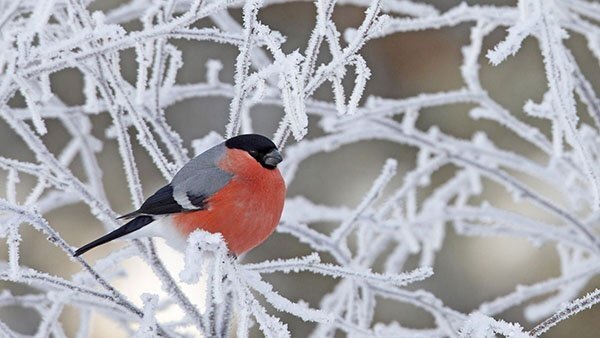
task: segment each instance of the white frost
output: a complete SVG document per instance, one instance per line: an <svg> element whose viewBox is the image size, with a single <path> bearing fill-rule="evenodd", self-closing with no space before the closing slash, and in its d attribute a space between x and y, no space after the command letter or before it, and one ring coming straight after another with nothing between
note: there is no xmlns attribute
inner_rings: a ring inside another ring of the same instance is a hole
<svg viewBox="0 0 600 338"><path fill-rule="evenodd" d="M443 12L425 1L314 0L315 14L301 48L289 51L287 37L262 21L273 3L284 5L294 0L204 1L200 0L166 1L128 0L113 10L91 12L88 1L0 1L0 118L16 133L18 141L34 155L28 161L0 156L4 195L0 196L0 237L7 242L6 260L0 263L0 280L27 285L35 291L19 296L6 291L0 294L0 307L17 306L31 309L41 316L36 336L66 337L60 321L65 305L80 312L76 337L87 337L96 311L135 336L180 337L182 329L192 329L204 337L227 337L234 320L238 337L247 337L253 325L268 337L293 337L281 311L313 323L312 337L372 337L445 337L540 336L562 321L600 302L599 290L582 296L585 286L600 274L598 225L600 221L600 98L566 41L570 33L584 39L595 61L600 60L600 4L588 1L519 0L517 6L457 5ZM102 168L121 170L133 209L143 203L145 182L137 161L147 155L166 181L194 155L240 132L259 130L253 115L260 105L276 106L280 112L272 138L286 158L279 168L290 186L307 159L356 143L377 140L416 149L416 163L399 158L381 163L381 174L369 173L371 183L356 206L320 204L304 196L289 196L278 232L306 246L311 254L289 258L278 252L270 260L249 264L230 255L220 235L196 231L188 239L183 270L177 279L166 270L152 242L138 240L91 265L83 258L72 258L74 243L68 243L45 218L52 211L75 204L83 204L107 231L118 227L116 207L108 201ZM479 305L478 312L465 313L449 308L436 296L419 288L420 281L430 277L450 226L458 236L504 236L554 248L560 259L559 275L515 289ZM464 81L461 87L400 98L365 96L374 68L362 49L372 41L407 32L444 29L460 25L471 27L459 71ZM481 61L499 65L519 53L525 40L538 42L548 88L542 99L530 97L521 108L527 116L548 121L550 134L497 102L480 79ZM228 125L195 138L190 147L166 119L170 107L181 101L209 97L230 100ZM435 116L428 131L421 128L422 111L467 103L473 126L485 119L536 151L536 159L495 143L493 136L480 129L464 139L448 134ZM68 279L29 268L19 258L29 246L22 227L31 227L83 268ZM140 308L111 285L124 272L121 262L136 255L154 272L167 294L162 298L145 294ZM175 39L194 43L227 45L239 51L234 63L218 58L206 62L206 78L196 83L178 83L185 58ZM334 279L335 285L315 304L291 298L282 286L267 281L266 274L297 274ZM381 323L375 311L379 299L416 306L436 320L430 329L411 329L396 321ZM54 91L53 75L70 68L82 74L84 104L69 106ZM334 14L340 4L364 8L363 20L342 32ZM542 322L526 333L519 323L508 323L493 317L516 306L523 306L526 320ZM181 291L180 283L197 283L206 280L205 306L199 308ZM490 187L508 200L537 208L540 217L507 208L489 197ZM135 81L124 79L121 54L126 49L135 51ZM160 312L168 306L177 306L185 315L177 322L162 322ZM108 164L101 151L105 143L117 143L120 161ZM506 36L490 50L484 50L485 41L497 30L506 30ZM0 336L22 336L0 321ZM58 130L66 140L62 146L48 143ZM96 134L98 120L110 121L110 126ZM26 107L15 107L13 98L22 94ZM140 30L128 31L131 22L141 22ZM435 174L447 168L445 179L441 183ZM242 21L231 14L241 7ZM133 153L139 144L144 154Z"/></svg>

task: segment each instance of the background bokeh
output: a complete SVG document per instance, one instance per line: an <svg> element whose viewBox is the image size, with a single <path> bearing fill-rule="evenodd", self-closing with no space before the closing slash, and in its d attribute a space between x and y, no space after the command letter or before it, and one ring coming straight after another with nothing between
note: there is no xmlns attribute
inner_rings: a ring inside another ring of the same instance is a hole
<svg viewBox="0 0 600 338"><path fill-rule="evenodd" d="M467 313L475 309L482 302L510 292L519 284L530 284L559 274L557 257L554 246L537 247L524 240L505 237L476 238L456 236L450 228L443 249L436 258L433 277L415 286L432 292L451 308ZM419 93L457 89L463 85L459 70L462 60L461 47L468 43L470 23L451 28L399 34L369 42L361 52L372 70L365 94L391 98L409 97ZM355 206L377 176L384 160L391 157L399 160L399 171L391 186L396 187L400 184L404 173L414 167L416 149L383 142L362 142L331 153L314 156L301 164L296 179L289 188L288 196L305 195L314 201L337 205ZM547 88L541 56L535 39L528 38L517 54L495 68L482 58L482 80L492 97L521 119L537 126L549 135L549 124L523 115L522 107L527 99L540 100ZM468 118L469 104L424 110L417 125L424 130L433 125L457 137L470 138L476 130L485 131L498 146L532 157L539 156L534 149L497 124ZM230 100L219 98L187 99L168 108L167 113L168 123L183 137L185 146L213 130L223 134ZM260 20L288 37L283 50L304 49L314 22L315 6L308 2L273 5L260 10ZM183 53L184 65L177 77L177 83L201 82L205 77L205 62L210 59L219 59L225 64L220 77L223 82L231 82L237 49L229 45L184 41L175 41ZM22 226L22 264L56 275L69 276L80 271L80 267L47 242L42 234ZM47 219L71 245L78 246L102 234L104 230L85 205L77 204L48 213ZM107 140L99 157L108 196L115 211L126 213L132 207L115 140ZM303 299L314 305L334 286L332 281L309 274L273 275L270 280L282 294L292 299ZM141 261L133 259L123 263L128 276L114 279L115 285L137 304L141 304L139 294L146 292L155 293L160 291L159 283ZM543 337L598 337L600 310L593 308L561 323ZM426 327L432 324L432 318L416 308L381 299L375 315L383 322L398 321L410 327ZM246 256L247 261L309 254L309 248L286 235L275 234L264 244ZM53 92L69 105L84 104L82 75L71 69L56 73L51 78ZM584 72L595 87L600 88L598 64L587 49L583 38L574 34L567 41ZM0 120L0 156L33 161L33 155L4 122ZM0 312L0 318L21 333L33 334L39 320L36 312L8 306ZM133 144L146 196L165 183L140 144ZM255 130L268 135L274 132L281 112L279 108L258 105L253 111ZM535 215L536 211L525 205L515 204L505 192L491 185L485 187L485 198L504 207ZM362 9L342 5L335 10L334 19L340 30L360 24L364 14ZM116 324L96 315L93 328L93 337L125 337ZM60 149L68 140L60 125L49 120L46 139L51 149ZM134 81L136 69L134 50L122 51L122 72L129 81ZM306 337L312 326L294 317L280 314L296 337ZM181 255L161 245L161 255L176 276L182 264ZM107 113L93 117L93 134L102 140L111 121ZM75 309L67 309L62 317L66 332L73 335L78 319ZM501 318L532 327L522 316L522 307L502 313ZM99 247L86 257L91 261L104 256L114 248L124 246L122 242ZM119 6L120 0L94 1L89 7L95 10L107 10ZM504 30L497 30L486 39L483 51L491 48L505 36ZM17 294L28 291L26 286L2 282L1 287ZM441 183L453 173L451 167L434 174L434 182ZM460 1L440 0L434 2L441 11L457 5ZM22 174L20 188L24 193L33 186L34 181ZM515 5L517 1L466 1L472 3ZM324 88L317 93L316 98L331 100L330 89ZM321 134L314 122L309 129L309 138ZM127 30L140 29L139 21L124 25ZM0 243L0 258L6 259L6 243ZM187 289L199 302L202 290ZM26 106L18 96L11 102L12 106ZM241 21L241 10L230 10L233 16ZM588 289L600 286L600 280L595 279ZM82 172L76 162L74 172ZM323 230L332 225L322 224Z"/></svg>

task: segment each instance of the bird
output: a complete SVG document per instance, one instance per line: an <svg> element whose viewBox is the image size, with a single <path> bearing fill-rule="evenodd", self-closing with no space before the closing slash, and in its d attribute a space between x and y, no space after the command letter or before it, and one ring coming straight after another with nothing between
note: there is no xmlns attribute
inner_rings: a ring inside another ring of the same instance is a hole
<svg viewBox="0 0 600 338"><path fill-rule="evenodd" d="M256 247L270 236L280 221L285 199L286 189L284 180L277 166L283 159L275 144L267 137L257 134L245 134L232 137L195 157L183 166L174 176L171 182L159 189L144 201L138 209L118 218L128 222L115 230L81 247L73 253L76 257L96 247L116 239L129 239L149 237L163 237L169 245L180 251L185 251L187 236L195 230L200 229L213 233L220 233L231 253L238 256Z"/></svg>

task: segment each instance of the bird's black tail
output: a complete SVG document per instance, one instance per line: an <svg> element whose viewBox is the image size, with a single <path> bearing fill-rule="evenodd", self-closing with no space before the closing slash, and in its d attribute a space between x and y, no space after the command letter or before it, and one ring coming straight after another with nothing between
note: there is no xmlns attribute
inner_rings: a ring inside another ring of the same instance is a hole
<svg viewBox="0 0 600 338"><path fill-rule="evenodd" d="M154 221L154 217L145 215L143 215L134 218L130 221L119 228L89 243L83 246L75 251L74 256L76 257L98 246L131 233L149 224Z"/></svg>

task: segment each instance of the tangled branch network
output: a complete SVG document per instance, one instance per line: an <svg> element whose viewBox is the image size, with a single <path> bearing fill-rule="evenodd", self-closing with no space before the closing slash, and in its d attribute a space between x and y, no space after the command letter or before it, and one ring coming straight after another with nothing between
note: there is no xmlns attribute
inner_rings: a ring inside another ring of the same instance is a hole
<svg viewBox="0 0 600 338"><path fill-rule="evenodd" d="M0 156L0 167L4 172L6 192L0 203L0 233L8 245L8 260L0 265L0 280L29 285L37 291L27 295L0 293L0 307L19 306L36 310L41 318L35 337L66 337L60 318L67 305L79 311L78 338L89 335L91 313L102 313L134 337L176 337L197 334L208 337L247 336L253 326L270 338L293 335L279 315L286 312L313 325L312 337L354 336L359 337L537 337L564 320L600 301L600 290L582 296L585 284L600 273L600 164L600 100L565 43L570 32L583 36L596 61L600 60L600 4L581 0L520 0L516 6L482 6L461 4L443 12L426 2L402 0L315 0L315 24L304 48L288 53L282 50L287 38L258 20L261 10L280 0L132 0L105 12L89 10L91 0L0 0L0 115L36 157L30 162ZM48 212L80 202L109 230L117 228L116 214L104 191L99 153L105 140L116 140L134 210L143 200L141 179L132 146L139 143L166 181L191 157L177 131L167 123L165 109L185 99L218 97L230 100L228 125L193 142L200 151L225 138L253 129L252 107L260 105L278 106L282 112L273 140L284 150L285 161L281 169L289 186L303 161L319 153L337 151L341 146L375 139L414 147L418 152L416 166L402 177L400 187L389 186L398 166L393 158L382 164L381 173L356 207L323 206L301 196L289 198L278 230L311 247L312 255L245 264L229 256L219 234L195 233L188 240L184 269L178 277L168 273L151 240L137 240L91 265L82 257L71 258L83 271L67 279L18 264L23 227L31 226L70 257L75 243L68 243L45 218ZM461 236L503 235L551 245L560 257L560 276L522 287L466 313L447 307L436 295L418 288L418 283L434 274L432 267L450 226ZM462 88L402 98L362 97L371 72L360 50L372 40L413 31L443 29L465 23L470 24L470 41L463 47ZM537 40L544 64L548 90L539 103L531 99L522 108L525 114L547 121L552 126L549 134L522 119L493 99L480 82L480 59L497 65L519 52L524 38ZM424 131L415 125L423 109L469 102L471 119L493 121L544 155L535 160L497 145L480 130L470 139L455 138L436 126ZM221 74L222 61L209 60L205 82L177 84L177 75L183 64L182 53L173 42L182 39L209 44L228 44L239 50L230 80ZM114 287L109 268L132 256L140 256L161 282L167 296L145 294L140 307ZM304 271L335 279L338 283L316 306L286 299L263 276ZM378 321L374 311L380 299L417 306L435 318L433 327L417 329ZM50 76L67 68L76 69L83 76L84 105L68 105L54 94ZM547 216L545 222L498 206L484 198L485 183L505 189L516 202L529 203ZM358 26L340 32L331 16L340 4L364 8L364 17ZM524 304L527 319L538 324L527 332L521 325L493 318L503 311ZM196 284L201 277L208 280L204 307L197 307L181 289L181 283ZM135 50L137 77L132 83L123 78L120 51ZM59 123L69 136L65 146L57 150L46 144L53 134L48 122ZM103 138L92 136L92 116L105 115L111 119ZM507 34L492 50L482 50L483 39L499 28ZM157 319L166 307L179 307L186 315L170 323ZM450 166L454 174L441 184L432 184L431 175ZM24 336L0 321L1 337ZM325 234L310 225L322 222L338 225ZM34 177L35 185L23 194L22 177ZM330 100L315 98L315 91L331 88ZM533 177L554 191L550 194L525 178ZM308 133L308 116L316 122L317 136ZM407 269L407 259L419 257L419 268ZM26 107L12 104L16 95L24 96ZM82 162L82 174L73 173L74 160ZM234 19L230 10L241 8L242 19ZM125 29L130 22L140 22L140 29ZM333 259L322 263L319 253Z"/></svg>

